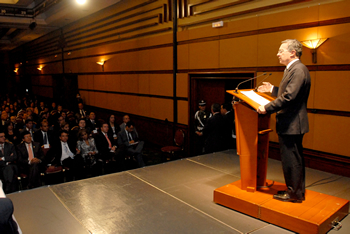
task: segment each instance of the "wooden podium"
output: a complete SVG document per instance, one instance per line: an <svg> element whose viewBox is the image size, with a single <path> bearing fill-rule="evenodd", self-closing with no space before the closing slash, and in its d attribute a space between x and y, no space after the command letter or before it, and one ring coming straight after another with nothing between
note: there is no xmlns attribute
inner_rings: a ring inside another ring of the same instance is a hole
<svg viewBox="0 0 350 234"><path fill-rule="evenodd" d="M240 92L231 91L226 91L241 100L234 104L236 131L237 153L240 157L240 166L241 180L229 184L214 190L214 202L262 220L299 233L326 233L339 221L347 215L349 208L349 201L347 200L324 194L307 190L305 195L306 199L303 203L296 203L284 202L273 199L273 195L277 193L277 191L286 189L286 185L281 183L266 181L269 143L270 121L270 115L259 115L256 111L260 105ZM256 93L270 101L275 100L271 96L260 93Z"/></svg>

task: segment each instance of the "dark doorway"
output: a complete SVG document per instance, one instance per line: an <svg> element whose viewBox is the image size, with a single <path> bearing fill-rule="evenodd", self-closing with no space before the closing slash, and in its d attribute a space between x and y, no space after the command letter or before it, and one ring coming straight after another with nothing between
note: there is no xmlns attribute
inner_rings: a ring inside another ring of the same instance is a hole
<svg viewBox="0 0 350 234"><path fill-rule="evenodd" d="M211 111L210 110L210 106L214 103L231 103L233 96L225 91L228 90L234 90L240 82L246 80L255 76L257 74L254 72L237 72L235 73L201 73L189 74L190 78L190 101L189 103L190 107L189 130L190 134L189 135L190 155L195 155L194 142L195 137L194 128L194 117L195 113L198 109L198 102L203 99L207 102L207 110ZM239 89L249 89L255 87L255 80L246 82L239 86Z"/></svg>
<svg viewBox="0 0 350 234"><path fill-rule="evenodd" d="M53 96L54 100L60 104L64 104L63 108L67 108L68 109L73 110L76 108L76 104L78 104L73 100L76 100L76 95L78 92L78 82L77 75L71 74L66 74L64 75L54 75L53 78Z"/></svg>

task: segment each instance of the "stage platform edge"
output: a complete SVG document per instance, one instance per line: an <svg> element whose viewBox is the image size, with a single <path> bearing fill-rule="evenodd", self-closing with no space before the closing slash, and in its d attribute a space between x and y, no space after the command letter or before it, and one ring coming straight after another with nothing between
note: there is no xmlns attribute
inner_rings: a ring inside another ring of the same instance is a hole
<svg viewBox="0 0 350 234"><path fill-rule="evenodd" d="M316 234L327 233L332 227L332 222L342 220L348 214L349 204L348 200L310 190L306 190L306 199L301 203L284 202L273 199L273 194L277 194L277 191L286 189L285 184L269 181L268 184L274 184L267 188L260 189L255 192L248 192L241 189L241 181L239 180L214 190L214 202L253 217L298 233Z"/></svg>

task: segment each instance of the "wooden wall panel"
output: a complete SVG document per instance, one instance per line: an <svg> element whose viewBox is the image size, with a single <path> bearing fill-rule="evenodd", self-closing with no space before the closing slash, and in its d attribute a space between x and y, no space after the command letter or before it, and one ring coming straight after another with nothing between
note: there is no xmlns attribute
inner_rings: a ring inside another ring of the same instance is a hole
<svg viewBox="0 0 350 234"><path fill-rule="evenodd" d="M119 92L123 91L122 90L121 85L121 75L115 74L111 75L105 75L106 83L106 91Z"/></svg>
<svg viewBox="0 0 350 234"><path fill-rule="evenodd" d="M94 75L94 90L98 90L105 91L106 89L106 82L105 75Z"/></svg>
<svg viewBox="0 0 350 234"><path fill-rule="evenodd" d="M53 88L51 87L45 87L37 86L33 86L32 89L33 94L39 96L47 97L49 98L53 98Z"/></svg>
<svg viewBox="0 0 350 234"><path fill-rule="evenodd" d="M137 96L130 96L122 95L120 99L121 103L121 109L123 112L132 114L139 115L140 114L139 109L140 102L139 101L139 97Z"/></svg>
<svg viewBox="0 0 350 234"><path fill-rule="evenodd" d="M151 98L149 97L140 97L139 100L139 108L140 112L142 115L143 116L148 117L152 117L151 102Z"/></svg>
<svg viewBox="0 0 350 234"><path fill-rule="evenodd" d="M190 69L206 69L210 68L214 69L219 67L219 41L210 41L208 42L194 43L190 45L189 50L189 65Z"/></svg>
<svg viewBox="0 0 350 234"><path fill-rule="evenodd" d="M178 54L178 61L177 59L178 65L178 69L189 69L189 45L187 44L183 44L185 45L179 45L177 50Z"/></svg>
<svg viewBox="0 0 350 234"><path fill-rule="evenodd" d="M343 1L335 1L334 3L320 4L319 7L319 20L327 20L337 18L349 17L350 15L350 11L348 10L350 3L350 1L349 0L345 0Z"/></svg>
<svg viewBox="0 0 350 234"><path fill-rule="evenodd" d="M201 38L216 36L218 36L220 31L219 28L213 28L210 26L212 25L204 27L196 28L189 30L189 40Z"/></svg>
<svg viewBox="0 0 350 234"><path fill-rule="evenodd" d="M87 78L88 89L93 90L94 90L94 76L92 75L88 75L86 76Z"/></svg>
<svg viewBox="0 0 350 234"><path fill-rule="evenodd" d="M89 105L89 96L88 91L84 91L80 90L80 92L79 92L84 104L87 105Z"/></svg>
<svg viewBox="0 0 350 234"><path fill-rule="evenodd" d="M95 101L95 92L92 92L92 91L88 93L89 97L88 100L89 98L89 105L94 106L96 106Z"/></svg>
<svg viewBox="0 0 350 234"><path fill-rule="evenodd" d="M252 17L241 19L233 19L232 21L224 22L224 27L220 28L219 29L219 34L222 35L233 33L245 32L250 31L257 30L258 28L260 16L254 16Z"/></svg>
<svg viewBox="0 0 350 234"><path fill-rule="evenodd" d="M348 55L350 52L350 46L345 45L349 45L350 31L350 23L346 23L348 24L343 24L328 26L319 27L318 32L318 37L323 38L330 38L326 42L319 47L317 51L318 55L318 59L317 64L350 64L350 58Z"/></svg>
<svg viewBox="0 0 350 234"><path fill-rule="evenodd" d="M307 6L305 7L292 10L279 12L263 14L259 15L259 20L258 18L259 24L259 29L260 29L283 26L287 25L302 24L317 21L319 16L319 7L317 6L313 6L309 7ZM288 17L292 15L299 16L297 17Z"/></svg>
<svg viewBox="0 0 350 234"><path fill-rule="evenodd" d="M332 110L345 111L350 112L350 94L349 90L350 84L350 71L319 71L316 73L315 90L315 108L318 109Z"/></svg>
<svg viewBox="0 0 350 234"><path fill-rule="evenodd" d="M173 68L173 51L172 47L164 47L166 48L161 48L149 50L150 59L148 63L148 69L146 70L172 70Z"/></svg>
<svg viewBox="0 0 350 234"><path fill-rule="evenodd" d="M86 75L79 75L78 78L78 88L81 89L88 89L88 79Z"/></svg>
<svg viewBox="0 0 350 234"><path fill-rule="evenodd" d="M150 94L150 76L152 75L148 74L139 74L139 84L138 82L139 86L138 88L139 92L139 93L144 94Z"/></svg>
<svg viewBox="0 0 350 234"><path fill-rule="evenodd" d="M138 75L136 74L128 74L124 75L125 74L121 75L121 91L123 92L138 93L139 84L138 83Z"/></svg>
<svg viewBox="0 0 350 234"><path fill-rule="evenodd" d="M257 46L258 38L255 34L254 36L242 37L223 40L220 41L220 51L219 49L220 57L220 68L231 67L253 67L257 66L257 60L258 48Z"/></svg>
<svg viewBox="0 0 350 234"><path fill-rule="evenodd" d="M350 156L349 137L349 133L350 119L349 117L336 116L322 115L319 114L314 117L315 121L314 136L314 149L325 152L330 152L334 154L337 154L346 156Z"/></svg>
<svg viewBox="0 0 350 234"><path fill-rule="evenodd" d="M178 73L177 76L177 85L176 92L177 90L176 96L179 97L185 97L187 98L189 94L189 78L187 73Z"/></svg>
<svg viewBox="0 0 350 234"><path fill-rule="evenodd" d="M173 94L173 75L171 74L151 74L150 77L150 94L156 95L167 96L171 97Z"/></svg>
<svg viewBox="0 0 350 234"><path fill-rule="evenodd" d="M151 104L150 108L151 112L151 118L153 118L163 120L168 119L169 121L173 121L173 101L168 99L151 98Z"/></svg>
<svg viewBox="0 0 350 234"><path fill-rule="evenodd" d="M188 125L189 118L188 101L178 101L178 122L181 124Z"/></svg>

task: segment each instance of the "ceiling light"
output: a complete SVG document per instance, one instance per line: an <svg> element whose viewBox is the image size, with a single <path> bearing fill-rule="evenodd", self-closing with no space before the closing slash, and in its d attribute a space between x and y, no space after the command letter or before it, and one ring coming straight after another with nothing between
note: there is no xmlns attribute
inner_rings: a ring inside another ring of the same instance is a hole
<svg viewBox="0 0 350 234"><path fill-rule="evenodd" d="M86 2L86 0L76 0L77 3L82 5L83 4L87 3Z"/></svg>

